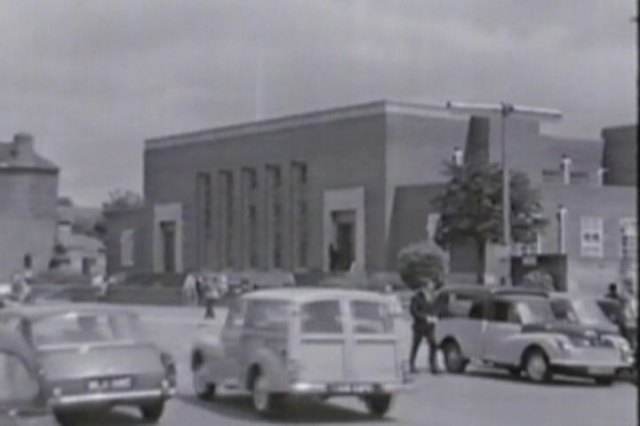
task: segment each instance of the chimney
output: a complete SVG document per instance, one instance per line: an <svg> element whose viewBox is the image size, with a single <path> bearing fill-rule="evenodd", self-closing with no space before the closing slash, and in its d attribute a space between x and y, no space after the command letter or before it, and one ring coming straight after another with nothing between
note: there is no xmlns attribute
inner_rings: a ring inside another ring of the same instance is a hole
<svg viewBox="0 0 640 426"><path fill-rule="evenodd" d="M34 141L33 136L27 133L22 132L14 135L13 144L13 153L17 163L22 165L27 164L32 164L34 155Z"/></svg>
<svg viewBox="0 0 640 426"><path fill-rule="evenodd" d="M562 155L561 164L561 170L563 182L566 186L567 185L571 183L571 169L572 161L570 157L565 154Z"/></svg>

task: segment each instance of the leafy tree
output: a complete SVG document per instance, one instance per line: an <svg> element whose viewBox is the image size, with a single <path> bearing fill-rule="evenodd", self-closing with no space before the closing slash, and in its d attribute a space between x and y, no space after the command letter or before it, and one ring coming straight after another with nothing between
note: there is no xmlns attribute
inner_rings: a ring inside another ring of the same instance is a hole
<svg viewBox="0 0 640 426"><path fill-rule="evenodd" d="M441 287L444 283L445 273L445 267L444 256L441 249L435 245L425 242L410 245L402 249L398 255L398 270L402 279L407 286L413 290L425 286L428 281L434 282L437 288Z"/></svg>
<svg viewBox="0 0 640 426"><path fill-rule="evenodd" d="M109 192L109 196L107 201L103 205L103 209L107 210L108 209L112 210L115 209L137 207L143 205L143 197L137 193L129 190L116 189Z"/></svg>
<svg viewBox="0 0 640 426"><path fill-rule="evenodd" d="M449 177L449 181L441 194L433 200L441 215L436 232L435 240L442 247L447 248L454 244L473 242L477 251L478 263L477 278L479 283L483 283L485 268L485 252L487 243L500 241L502 234L502 171L496 164L467 166L451 162L446 163L445 175ZM510 175L511 230L513 242L525 243L534 241L536 233L547 224L541 216L542 208L539 202L539 194L531 187L529 179L524 173L515 171Z"/></svg>

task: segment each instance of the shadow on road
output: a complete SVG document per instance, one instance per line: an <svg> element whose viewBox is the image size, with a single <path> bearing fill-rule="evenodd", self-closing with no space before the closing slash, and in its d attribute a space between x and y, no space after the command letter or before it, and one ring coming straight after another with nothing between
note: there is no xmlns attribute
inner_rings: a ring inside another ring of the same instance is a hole
<svg viewBox="0 0 640 426"><path fill-rule="evenodd" d="M481 379L493 380L506 382L521 383L522 385L537 386L568 387L602 387L598 385L595 385L593 381L587 378L577 378L565 376L554 376L550 382L544 383L534 383L529 381L524 375L520 376L513 376L507 373L500 371L470 371L464 374L466 375Z"/></svg>
<svg viewBox="0 0 640 426"><path fill-rule="evenodd" d="M154 423L146 421L137 413L133 411L107 410L109 411L103 411L80 413L72 418L71 417L69 425L74 426L85 426L89 425L94 426L111 426L115 425L122 426L135 426L150 425Z"/></svg>
<svg viewBox="0 0 640 426"><path fill-rule="evenodd" d="M221 396L212 401L202 401L193 395L177 397L188 404L230 419L271 423L281 424L286 423L341 423L351 422L352 423L377 421L383 423L391 421L390 419L374 419L364 411L358 411L324 402L304 399L293 401L286 401L282 411L275 413L268 418L262 418L254 411L250 397L242 395Z"/></svg>

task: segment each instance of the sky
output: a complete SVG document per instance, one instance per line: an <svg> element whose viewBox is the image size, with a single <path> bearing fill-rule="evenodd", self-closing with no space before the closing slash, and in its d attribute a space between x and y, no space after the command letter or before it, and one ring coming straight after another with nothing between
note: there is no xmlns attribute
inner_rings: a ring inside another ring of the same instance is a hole
<svg viewBox="0 0 640 426"><path fill-rule="evenodd" d="M34 135L38 151L61 167L59 195L70 196L77 205L99 206L115 188L142 192L144 140L154 137L381 99L417 102L467 101L472 102L507 102L560 109L564 119L544 129L551 134L598 139L602 127L636 122L637 112L637 26L630 19L637 14L635 0L154 0L1 0L0 5L0 141L9 142L16 132L26 131Z"/></svg>

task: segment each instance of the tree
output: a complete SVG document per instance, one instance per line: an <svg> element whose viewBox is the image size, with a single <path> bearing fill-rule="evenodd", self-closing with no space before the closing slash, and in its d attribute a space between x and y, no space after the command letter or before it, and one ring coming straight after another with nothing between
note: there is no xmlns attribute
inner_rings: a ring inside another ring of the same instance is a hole
<svg viewBox="0 0 640 426"><path fill-rule="evenodd" d="M434 282L437 288L441 287L444 283L445 273L444 256L440 249L435 245L424 242L410 245L402 249L398 255L398 270L402 279L407 286L413 290L425 286L428 280Z"/></svg>
<svg viewBox="0 0 640 426"><path fill-rule="evenodd" d="M450 162L445 164L445 175L449 177L449 181L441 194L434 199L434 204L441 214L436 233L436 241L442 248L448 248L454 244L463 244L471 242L475 245L478 261L477 279L479 284L484 282L486 243L500 241L502 234L502 171L496 164L467 166ZM539 193L531 187L529 179L524 173L516 171L510 175L511 229L513 242L527 243L534 241L537 233L547 224L541 216L542 208L539 202Z"/></svg>
<svg viewBox="0 0 640 426"><path fill-rule="evenodd" d="M109 192L109 197L107 201L103 205L103 209L107 210L136 207L142 206L143 202L143 197L137 193L129 190L116 189Z"/></svg>

